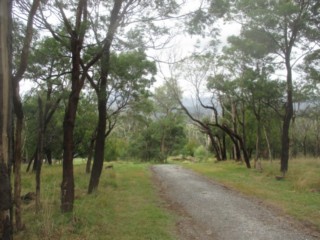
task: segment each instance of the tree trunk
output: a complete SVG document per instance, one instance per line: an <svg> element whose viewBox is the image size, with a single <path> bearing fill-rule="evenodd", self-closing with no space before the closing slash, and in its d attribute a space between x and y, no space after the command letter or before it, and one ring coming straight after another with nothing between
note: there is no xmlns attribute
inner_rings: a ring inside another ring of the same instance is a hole
<svg viewBox="0 0 320 240"><path fill-rule="evenodd" d="M221 161L222 160L221 151L220 147L219 146L216 141L214 136L212 136L212 134L208 131L207 133L209 137L211 144L211 146L214 151L215 152L217 161Z"/></svg>
<svg viewBox="0 0 320 240"><path fill-rule="evenodd" d="M319 157L320 155L320 135L319 137L320 133L319 135L319 130L317 130L316 138L316 142L315 145L316 143L315 149L316 147L316 157Z"/></svg>
<svg viewBox="0 0 320 240"><path fill-rule="evenodd" d="M88 191L89 194L93 192L98 186L99 185L99 181L103 166L104 158L105 135L106 127L106 87L100 89L98 107L99 111L99 115L97 131L97 136L95 146L94 160L91 173ZM102 80L101 78L101 84L106 86L106 80L107 80L104 76Z"/></svg>
<svg viewBox="0 0 320 240"><path fill-rule="evenodd" d="M8 240L12 239L12 199L11 192L10 171L10 167L12 159L12 128L12 99L11 70L10 43L11 33L10 29L11 19L11 1L1 0L0 3L0 73L0 197L0 237L3 240Z"/></svg>
<svg viewBox="0 0 320 240"><path fill-rule="evenodd" d="M37 144L39 148L37 153L36 176L36 208L37 214L40 210L40 198L41 180L40 178L41 174L42 161L43 143L43 136L44 128L43 123L44 125L43 114L43 106L42 101L40 97L38 97L39 120L38 133L38 144Z"/></svg>
<svg viewBox="0 0 320 240"><path fill-rule="evenodd" d="M84 74L80 79L81 73L81 55L80 55L82 43L74 32L71 41L72 63L71 84L71 92L68 99L68 103L65 112L63 124L64 135L63 138L63 170L61 188L61 205L60 207L62 212L73 212L74 192L74 183L73 164L74 142L73 134L74 130L75 123L78 104L81 90L83 86Z"/></svg>
<svg viewBox="0 0 320 240"><path fill-rule="evenodd" d="M269 139L267 133L265 126L264 127L264 132L266 140L268 152L268 157L271 162L272 162L272 153Z"/></svg>
<svg viewBox="0 0 320 240"><path fill-rule="evenodd" d="M245 107L242 105L244 105L242 102L241 111L241 115L242 121L239 121L240 124L242 129L242 133L241 140L242 138L242 143L240 143L240 145L243 151L243 154L248 156L247 157L248 159L250 158L250 154L248 149L247 148L247 139L246 128L245 123L246 125L245 111ZM244 159L246 158L244 155Z"/></svg>
<svg viewBox="0 0 320 240"><path fill-rule="evenodd" d="M305 158L307 155L307 137L305 134L303 141L303 152Z"/></svg>
<svg viewBox="0 0 320 240"><path fill-rule="evenodd" d="M91 163L94 151L95 144L97 132L97 129L95 129L92 135L90 143L88 157L86 167L86 173L89 174L91 169Z"/></svg>
<svg viewBox="0 0 320 240"><path fill-rule="evenodd" d="M239 161L241 161L242 157L241 159L241 151L239 145L239 141L237 139L233 139L235 140L232 140L234 144L233 148L234 154L234 160Z"/></svg>
<svg viewBox="0 0 320 240"><path fill-rule="evenodd" d="M222 160L227 160L227 154L226 141L226 137L224 133L223 134L222 139L222 143L220 149L221 147L222 156Z"/></svg>
<svg viewBox="0 0 320 240"><path fill-rule="evenodd" d="M14 191L15 213L15 225L17 230L23 230L23 225L21 217L21 174L22 150L22 144L23 146L22 136L24 117L22 103L20 96L19 82L13 80L13 96L14 110L16 118L15 130L14 153Z"/></svg>
<svg viewBox="0 0 320 240"><path fill-rule="evenodd" d="M38 8L40 4L40 0L33 0L30 9L28 16L26 30L24 39L23 46L20 57L20 61L17 70L16 75L12 78L13 86L13 100L14 110L16 117L16 128L14 152L14 169L15 173L14 186L14 199L16 210L15 208L16 226L17 230L22 230L23 226L21 219L21 173L22 151L22 133L24 117L23 112L22 103L20 95L19 83L22 78L27 68L29 52L33 34L33 25L34 17Z"/></svg>
<svg viewBox="0 0 320 240"><path fill-rule="evenodd" d="M27 172L29 172L31 165L33 162L35 158L37 153L37 148L30 159L29 158L28 165L26 171Z"/></svg>
<svg viewBox="0 0 320 240"><path fill-rule="evenodd" d="M222 139L221 148L222 152L221 157L222 155L222 160L227 160L227 151L226 136L225 132L222 131ZM222 118L226 117L225 116L225 109L226 108L222 107Z"/></svg>
<svg viewBox="0 0 320 240"><path fill-rule="evenodd" d="M106 109L107 101L107 82L109 73L110 61L110 50L113 39L118 26L119 16L118 17L122 4L123 0L115 1L111 12L110 23L106 39L107 43L104 50L101 60L101 77L99 86L97 86L96 90L98 97L98 114L99 112L97 131L97 136L95 146L94 160L91 173L90 180L88 188L88 194L92 193L99 185L99 181L103 166L104 158L104 153L106 128L107 108Z"/></svg>
<svg viewBox="0 0 320 240"><path fill-rule="evenodd" d="M73 212L74 192L74 185L73 162L73 154L74 150L73 141L73 135L76 117L77 108L80 94L82 87L79 83L80 77L80 54L77 56L73 56L72 82L72 90L69 96L68 104L65 113L63 125L64 134L63 139L63 171L61 187L61 208L60 206L62 212Z"/></svg>
<svg viewBox="0 0 320 240"><path fill-rule="evenodd" d="M91 164L94 151L94 142L93 140L93 144L90 144L88 156L86 166L86 173L89 174L91 169Z"/></svg>
<svg viewBox="0 0 320 240"><path fill-rule="evenodd" d="M237 122L236 115L237 115L236 111L236 107L234 102L232 102L231 105L231 110L232 116L231 114L232 122L233 131L236 135L238 130L237 124ZM239 142L235 139L233 140L234 146L234 156L236 161L241 161L241 152L239 146Z"/></svg>
<svg viewBox="0 0 320 240"><path fill-rule="evenodd" d="M12 207L11 186L9 172L7 164L3 162L4 158L1 158L0 167L0 192L1 196L0 201L0 233L2 237L1 239L12 239L12 217L10 213L10 210ZM1 143L3 144L3 140Z"/></svg>
<svg viewBox="0 0 320 240"><path fill-rule="evenodd" d="M224 125L215 125L218 127L222 130L227 134L228 134L231 139L236 147L237 147L237 151L239 151L237 154L239 154L240 151L240 158L241 158L241 152L242 150L244 160L247 168L251 168L250 159L246 148L245 147L243 140L238 134L233 132L232 129L231 129Z"/></svg>
<svg viewBox="0 0 320 240"><path fill-rule="evenodd" d="M249 155L244 143L243 144L243 140L240 138L239 140L240 144L243 154L244 159L246 166L246 167L250 169L251 168L250 159Z"/></svg>
<svg viewBox="0 0 320 240"><path fill-rule="evenodd" d="M254 162L254 168L258 167L257 166L257 163L259 160L261 156L261 123L260 116L256 115L257 124L256 141L256 150L255 150L256 152Z"/></svg>
<svg viewBox="0 0 320 240"><path fill-rule="evenodd" d="M46 153L46 158L49 165L52 165L52 153L51 149L47 148L45 150L44 148L45 155Z"/></svg>
<svg viewBox="0 0 320 240"><path fill-rule="evenodd" d="M280 170L284 176L288 170L289 150L289 145L290 147L289 140L290 142L289 135L290 123L293 116L293 103L292 96L293 92L292 79L292 71L290 63L290 54L287 54L286 58L287 78L287 100L285 108L285 114L283 120L282 134L281 143L281 165Z"/></svg>
<svg viewBox="0 0 320 240"><path fill-rule="evenodd" d="M166 163L167 159L167 152L165 142L166 144L166 132L167 130L165 126L161 131L162 131L162 134L160 146L161 159L160 159L162 163Z"/></svg>
<svg viewBox="0 0 320 240"><path fill-rule="evenodd" d="M18 114L16 113L17 118L16 119L15 139L14 154L14 191L15 213L15 225L17 230L21 230L23 229L23 225L21 217L21 173L22 151L22 135L21 135L23 127L23 118L22 107L21 105L21 109L20 113L22 113L22 114Z"/></svg>

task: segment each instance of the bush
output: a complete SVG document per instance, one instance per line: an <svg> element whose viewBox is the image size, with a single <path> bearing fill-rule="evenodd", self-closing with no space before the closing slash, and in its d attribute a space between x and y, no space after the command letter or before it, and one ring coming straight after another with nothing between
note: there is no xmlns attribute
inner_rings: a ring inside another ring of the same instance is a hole
<svg viewBox="0 0 320 240"><path fill-rule="evenodd" d="M209 157L209 153L207 149L203 146L202 145L198 147L197 147L194 152L194 156L201 161L205 160Z"/></svg>
<svg viewBox="0 0 320 240"><path fill-rule="evenodd" d="M182 151L182 154L185 156L189 156L193 157L195 156L195 152L198 146L198 144L193 140L189 140L185 146L184 147Z"/></svg>

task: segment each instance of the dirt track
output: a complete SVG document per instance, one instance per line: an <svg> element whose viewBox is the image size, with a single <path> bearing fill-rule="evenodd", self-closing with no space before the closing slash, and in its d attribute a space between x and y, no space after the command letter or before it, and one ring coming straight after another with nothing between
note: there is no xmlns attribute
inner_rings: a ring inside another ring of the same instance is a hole
<svg viewBox="0 0 320 240"><path fill-rule="evenodd" d="M219 240L307 240L320 239L316 234L308 231L299 224L292 221L285 217L278 214L257 201L252 200L207 179L191 171L175 165L157 165L152 167L155 179L159 186L161 193L167 202L169 208L177 213L180 217L177 227L179 238L184 240L191 239L195 239L204 240L208 239Z"/></svg>

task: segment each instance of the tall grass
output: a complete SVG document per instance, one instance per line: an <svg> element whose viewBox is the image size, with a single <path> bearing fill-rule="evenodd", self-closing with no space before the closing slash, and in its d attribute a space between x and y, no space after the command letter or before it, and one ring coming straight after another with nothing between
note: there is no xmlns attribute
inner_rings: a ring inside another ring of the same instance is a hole
<svg viewBox="0 0 320 240"><path fill-rule="evenodd" d="M114 163L114 169L104 169L102 174L98 191L91 195L87 195L87 188L89 176L85 174L85 165L75 165L75 200L73 213L65 214L60 214L60 196L61 166L44 166L42 176L42 186L41 197L42 209L39 214L35 214L35 204L32 202L23 206L23 220L26 225L26 229L22 232L15 234L15 239L46 239L50 240L61 239L102 240L115 239L119 240L154 239L174 239L173 234L174 218L162 209L162 205L153 187L148 164L118 163ZM23 193L34 191L34 174L23 174Z"/></svg>
<svg viewBox="0 0 320 240"><path fill-rule="evenodd" d="M190 163L184 163L183 165L200 173L229 187L237 190L250 196L253 196L268 204L273 206L294 217L306 223L314 226L320 231L320 159L295 159L289 161L289 170L285 179L280 181L276 180L275 176L280 174L280 166L279 161L267 162L262 162L263 171L259 172L253 169L247 170L244 165L230 161L215 163L211 162L194 164Z"/></svg>

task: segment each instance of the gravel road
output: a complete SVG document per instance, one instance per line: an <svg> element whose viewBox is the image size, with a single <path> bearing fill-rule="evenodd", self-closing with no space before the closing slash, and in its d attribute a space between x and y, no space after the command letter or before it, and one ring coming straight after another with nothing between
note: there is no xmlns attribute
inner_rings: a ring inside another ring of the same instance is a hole
<svg viewBox="0 0 320 240"><path fill-rule="evenodd" d="M221 185L207 179L191 171L175 165L154 165L152 169L155 179L158 184L161 193L166 200L169 208L175 211L180 217L177 224L179 239L197 239L204 240L208 239L219 240L309 240L320 239L317 235L308 231L300 225L279 214L255 200L250 199Z"/></svg>

